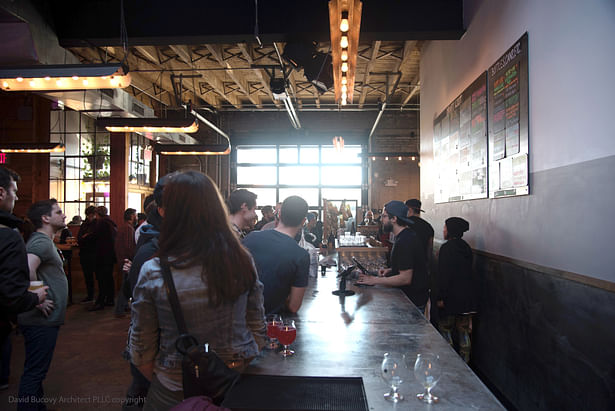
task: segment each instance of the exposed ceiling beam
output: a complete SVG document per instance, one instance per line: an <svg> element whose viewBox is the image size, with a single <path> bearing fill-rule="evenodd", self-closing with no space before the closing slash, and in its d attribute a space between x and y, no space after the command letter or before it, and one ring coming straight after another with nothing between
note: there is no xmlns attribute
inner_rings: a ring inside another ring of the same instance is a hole
<svg viewBox="0 0 615 411"><path fill-rule="evenodd" d="M270 89L269 81L270 79L263 74L263 69L254 68L253 72L259 80L267 94L276 106L281 109L282 107L279 101L274 99L272 93ZM242 54L246 60L250 65L254 65L254 59L252 55L252 47L245 43L237 43L238 46ZM262 107L262 101L260 98L258 107Z"/></svg>
<svg viewBox="0 0 615 411"><path fill-rule="evenodd" d="M229 62L224 59L222 46L218 45L210 44L205 45L212 55L220 65L222 67L227 69L225 71L238 87L240 92L250 99L251 103L260 108L261 107L259 100L254 97L250 92L246 81L233 71L232 67Z"/></svg>
<svg viewBox="0 0 615 411"><path fill-rule="evenodd" d="M359 108L362 108L366 97L368 93L366 89L365 90L365 85L369 83L370 75L377 60L378 52L382 41L376 41L372 43L371 58L367 64L364 75L362 80L362 84L361 93L359 100Z"/></svg>

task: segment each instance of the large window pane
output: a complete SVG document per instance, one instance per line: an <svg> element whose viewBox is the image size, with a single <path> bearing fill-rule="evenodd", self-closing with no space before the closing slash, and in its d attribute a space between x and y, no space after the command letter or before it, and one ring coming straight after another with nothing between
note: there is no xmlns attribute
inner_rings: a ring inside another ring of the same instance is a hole
<svg viewBox="0 0 615 411"><path fill-rule="evenodd" d="M85 208L86 206L80 203L76 202L74 203L64 203L60 205L64 213L67 217L67 223L72 220L73 216L79 215L85 218Z"/></svg>
<svg viewBox="0 0 615 411"><path fill-rule="evenodd" d="M248 163L267 164L271 164L276 163L277 159L277 152L275 147L264 147L260 148L238 148L237 153L237 163Z"/></svg>
<svg viewBox="0 0 615 411"><path fill-rule="evenodd" d="M357 200L359 206L362 206L361 201L361 188L351 189L327 188L322 188L322 199L341 200Z"/></svg>
<svg viewBox="0 0 615 411"><path fill-rule="evenodd" d="M68 157L65 159L66 163L66 178L73 179L77 179L81 177L80 175L82 166L83 158L77 157ZM91 169L89 175L86 173L85 177L92 177Z"/></svg>
<svg viewBox="0 0 615 411"><path fill-rule="evenodd" d="M276 166L255 166L253 167L237 167L237 184L240 185L244 184L267 185L276 185Z"/></svg>
<svg viewBox="0 0 615 411"><path fill-rule="evenodd" d="M360 164L362 159L358 156L361 152L361 146L345 146L341 152L339 152L332 146L322 146L322 164Z"/></svg>
<svg viewBox="0 0 615 411"><path fill-rule="evenodd" d="M275 208L276 202L276 188L246 188L247 190L252 192L257 195L257 206L262 208L264 206L269 205Z"/></svg>
<svg viewBox="0 0 615 411"><path fill-rule="evenodd" d="M361 185L362 173L362 166L322 166L322 186L341 185Z"/></svg>
<svg viewBox="0 0 615 411"><path fill-rule="evenodd" d="M300 164L319 164L319 148L316 146L300 146Z"/></svg>
<svg viewBox="0 0 615 411"><path fill-rule="evenodd" d="M64 157L51 154L50 157L50 179L60 179L64 178Z"/></svg>
<svg viewBox="0 0 615 411"><path fill-rule="evenodd" d="M64 180L58 179L51 179L50 182L50 198L54 198L59 202L64 201Z"/></svg>
<svg viewBox="0 0 615 411"><path fill-rule="evenodd" d="M318 188L280 188L280 202L290 196L295 195L302 197L307 202L310 207L318 207Z"/></svg>
<svg viewBox="0 0 615 411"><path fill-rule="evenodd" d="M80 191L79 189L80 185L80 181L78 180L67 180L65 181L66 187L66 196L65 201L78 201L80 198Z"/></svg>
<svg viewBox="0 0 615 411"><path fill-rule="evenodd" d="M280 184L289 185L318 185L319 181L319 174L318 176L319 168L316 166L289 166L285 167L280 167Z"/></svg>
<svg viewBox="0 0 615 411"><path fill-rule="evenodd" d="M298 160L298 151L297 146L280 146L279 153L279 163L293 164L297 164Z"/></svg>
<svg viewBox="0 0 615 411"><path fill-rule="evenodd" d="M64 135L65 155L79 155L79 135L76 133L68 133Z"/></svg>

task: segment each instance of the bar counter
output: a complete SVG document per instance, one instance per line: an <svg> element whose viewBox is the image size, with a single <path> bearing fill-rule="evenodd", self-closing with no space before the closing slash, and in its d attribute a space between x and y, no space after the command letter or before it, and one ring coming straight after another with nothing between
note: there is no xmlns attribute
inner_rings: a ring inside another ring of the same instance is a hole
<svg viewBox="0 0 615 411"><path fill-rule="evenodd" d="M402 291L394 288L355 286L348 280L347 289L355 291L355 296L339 297L331 294L337 287L337 267L331 267L324 277L310 278L301 309L294 318L296 322L297 336L291 347L295 352L294 356L285 358L276 351L266 349L251 364L245 372L251 374L295 376L350 377L362 377L370 410L384 410L429 409L436 410L469 409L505 409L495 397L409 300ZM409 369L409 379L400 386L399 391L405 398L396 404L386 401L382 395L390 389L380 376L380 366L385 352L395 352L406 354L413 359ZM423 387L415 380L412 367L417 353L431 352L439 355L442 368L442 376L431 392L440 398L439 403L428 405L417 399L415 394L423 392Z"/></svg>

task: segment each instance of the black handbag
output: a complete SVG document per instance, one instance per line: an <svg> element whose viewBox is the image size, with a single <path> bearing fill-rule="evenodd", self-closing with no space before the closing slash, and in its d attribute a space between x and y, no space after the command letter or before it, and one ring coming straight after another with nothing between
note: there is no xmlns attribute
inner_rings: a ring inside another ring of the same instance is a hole
<svg viewBox="0 0 615 411"><path fill-rule="evenodd" d="M217 405L221 404L227 391L236 383L240 375L237 371L230 369L215 352L208 349L208 344L199 344L196 338L188 333L186 325L169 266L161 261L162 272L165 283L170 304L178 327L179 335L175 343L177 350L183 355L182 366L182 374L184 398L196 396L207 396Z"/></svg>

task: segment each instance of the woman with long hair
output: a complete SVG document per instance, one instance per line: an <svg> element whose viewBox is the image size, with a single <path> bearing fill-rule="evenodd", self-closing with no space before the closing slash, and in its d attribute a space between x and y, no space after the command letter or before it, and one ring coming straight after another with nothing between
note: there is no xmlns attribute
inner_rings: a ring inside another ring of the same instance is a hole
<svg viewBox="0 0 615 411"><path fill-rule="evenodd" d="M181 354L176 350L175 342L179 335L161 272L161 262L169 264L188 331L202 344L206 343L232 368L242 371L265 344L265 329L262 284L259 280L251 257L234 234L228 220L226 207L214 182L201 172L189 171L173 176L164 188L161 231L158 256L143 265L135 288L130 335L130 353L132 362L151 382L144 409L160 410L169 409L183 400Z"/></svg>

